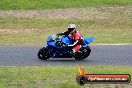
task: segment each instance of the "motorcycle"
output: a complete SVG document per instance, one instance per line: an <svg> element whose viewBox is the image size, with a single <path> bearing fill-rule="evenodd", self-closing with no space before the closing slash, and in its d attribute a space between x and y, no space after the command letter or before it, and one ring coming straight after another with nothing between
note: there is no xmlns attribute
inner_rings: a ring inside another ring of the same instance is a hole
<svg viewBox="0 0 132 88"><path fill-rule="evenodd" d="M84 43L84 45L78 50L80 51L77 51L74 55L70 53L72 50L72 48L70 47L64 47L62 46L71 44L75 43L73 41L69 36L65 35L60 38L60 37L56 35L51 35L53 36L48 36L46 43L46 46L40 49L38 53L38 58L41 60L46 60L52 57L53 58L75 58L77 60L83 60L89 56L91 52L91 50L89 46L89 42L90 43L95 39L93 38L85 38L83 39Z"/></svg>

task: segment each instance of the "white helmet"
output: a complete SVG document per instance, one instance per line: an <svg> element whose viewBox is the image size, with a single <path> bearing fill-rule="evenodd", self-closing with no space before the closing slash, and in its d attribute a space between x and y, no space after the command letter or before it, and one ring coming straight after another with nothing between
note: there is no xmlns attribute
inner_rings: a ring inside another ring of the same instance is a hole
<svg viewBox="0 0 132 88"><path fill-rule="evenodd" d="M68 28L72 28L75 29L76 27L76 25L74 24L70 24L69 23Z"/></svg>

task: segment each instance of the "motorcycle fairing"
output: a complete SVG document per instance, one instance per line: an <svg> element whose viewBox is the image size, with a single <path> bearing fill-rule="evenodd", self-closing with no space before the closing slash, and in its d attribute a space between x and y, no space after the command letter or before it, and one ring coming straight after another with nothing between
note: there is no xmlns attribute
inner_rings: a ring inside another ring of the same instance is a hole
<svg viewBox="0 0 132 88"><path fill-rule="evenodd" d="M68 36L64 36L60 39L52 40L52 38L50 35L47 39L47 43L46 48L48 49L48 53L49 52L54 55L53 56L52 58L72 58L72 57L69 52L70 52L71 48L70 50L68 49L66 49L60 46L56 46L56 42L60 41L61 42L63 43L61 44L67 44L65 45L73 44L74 43L70 37ZM87 45L95 39L93 38L84 38L84 41L85 45L83 47L89 46ZM51 52L54 51L56 52Z"/></svg>
<svg viewBox="0 0 132 88"><path fill-rule="evenodd" d="M84 38L84 43L86 44L82 47L87 47L89 44L90 43L94 40L96 39L94 38Z"/></svg>

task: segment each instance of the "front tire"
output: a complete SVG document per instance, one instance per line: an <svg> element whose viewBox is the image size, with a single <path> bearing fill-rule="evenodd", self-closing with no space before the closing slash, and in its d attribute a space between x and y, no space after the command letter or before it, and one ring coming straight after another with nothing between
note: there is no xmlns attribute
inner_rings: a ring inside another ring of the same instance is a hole
<svg viewBox="0 0 132 88"><path fill-rule="evenodd" d="M77 60L83 60L89 56L91 52L91 50L89 46L88 46L84 48L81 48L78 52L77 51L73 57Z"/></svg>
<svg viewBox="0 0 132 88"><path fill-rule="evenodd" d="M48 50L44 47L40 49L37 55L40 60L46 60L50 58L48 52Z"/></svg>

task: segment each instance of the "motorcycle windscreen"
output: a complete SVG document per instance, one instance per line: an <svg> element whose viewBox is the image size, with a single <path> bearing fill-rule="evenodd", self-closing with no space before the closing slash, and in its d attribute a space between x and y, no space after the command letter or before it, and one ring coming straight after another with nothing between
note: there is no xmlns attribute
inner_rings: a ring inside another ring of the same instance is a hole
<svg viewBox="0 0 132 88"><path fill-rule="evenodd" d="M48 42L49 42L53 41L52 36L48 36L47 41Z"/></svg>
<svg viewBox="0 0 132 88"><path fill-rule="evenodd" d="M47 45L54 46L55 46L56 42L56 41L52 39L52 36L49 36L47 39Z"/></svg>
<svg viewBox="0 0 132 88"><path fill-rule="evenodd" d="M88 44L94 40L96 39L94 38L84 38L85 45L86 44Z"/></svg>
<svg viewBox="0 0 132 88"><path fill-rule="evenodd" d="M72 44L73 44L73 43L72 39L68 36L63 36L61 40L63 44L68 44L66 45Z"/></svg>

